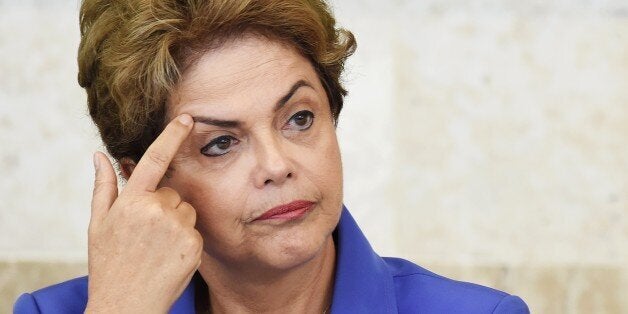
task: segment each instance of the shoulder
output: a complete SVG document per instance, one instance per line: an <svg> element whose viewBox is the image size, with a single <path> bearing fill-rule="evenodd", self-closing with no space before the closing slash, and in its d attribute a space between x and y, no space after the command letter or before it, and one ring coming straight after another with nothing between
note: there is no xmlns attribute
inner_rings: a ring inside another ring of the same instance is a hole
<svg viewBox="0 0 628 314"><path fill-rule="evenodd" d="M383 258L386 263L393 278L399 313L425 312L430 313L529 313L528 308L521 298L506 293L498 290L475 284L453 280L436 274L406 260L398 258Z"/></svg>
<svg viewBox="0 0 628 314"><path fill-rule="evenodd" d="M31 293L22 294L17 300L14 306L14 313L18 314L33 313L82 313L85 309L87 301L87 277L80 277L44 288Z"/></svg>

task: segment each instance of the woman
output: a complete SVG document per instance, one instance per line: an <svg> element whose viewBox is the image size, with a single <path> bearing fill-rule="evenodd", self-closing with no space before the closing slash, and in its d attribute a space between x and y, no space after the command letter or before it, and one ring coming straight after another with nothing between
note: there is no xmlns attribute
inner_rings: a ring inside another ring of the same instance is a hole
<svg viewBox="0 0 628 314"><path fill-rule="evenodd" d="M346 93L339 81L345 60L356 47L351 32L336 28L334 19L324 1L270 0L260 1L84 0L81 9L81 45L79 51L79 84L87 90L90 113L110 154L119 162L122 176L128 181L124 189L118 193L114 168L103 153L93 155L96 172L89 235L89 275L21 296L15 306L15 312L161 313L166 312L265 313L528 313L522 299L485 287L446 279L402 259L381 258L374 253L342 202L342 169L335 127Z"/></svg>

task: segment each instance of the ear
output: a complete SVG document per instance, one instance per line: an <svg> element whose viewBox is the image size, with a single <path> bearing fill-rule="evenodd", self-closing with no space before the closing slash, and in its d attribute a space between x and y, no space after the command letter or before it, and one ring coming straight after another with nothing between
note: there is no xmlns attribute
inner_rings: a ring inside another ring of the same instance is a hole
<svg viewBox="0 0 628 314"><path fill-rule="evenodd" d="M134 168L135 168L136 164L132 159L127 157L123 157L119 162L122 176L125 178L124 179L128 181L128 180L133 172Z"/></svg>

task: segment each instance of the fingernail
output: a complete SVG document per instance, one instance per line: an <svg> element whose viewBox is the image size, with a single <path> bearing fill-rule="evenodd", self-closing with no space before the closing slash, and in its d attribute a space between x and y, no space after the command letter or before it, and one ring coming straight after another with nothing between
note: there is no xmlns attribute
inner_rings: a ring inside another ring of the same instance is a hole
<svg viewBox="0 0 628 314"><path fill-rule="evenodd" d="M93 160L95 171L98 171L100 166L100 161L98 157L98 153L94 153L93 156Z"/></svg>
<svg viewBox="0 0 628 314"><path fill-rule="evenodd" d="M186 114L183 114L178 117L179 122L186 126L192 124L193 122L192 118L190 115Z"/></svg>

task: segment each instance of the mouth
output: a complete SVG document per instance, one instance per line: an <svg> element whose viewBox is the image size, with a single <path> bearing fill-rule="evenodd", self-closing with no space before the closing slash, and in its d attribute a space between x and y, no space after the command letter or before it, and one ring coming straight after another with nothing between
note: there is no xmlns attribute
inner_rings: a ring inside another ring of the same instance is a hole
<svg viewBox="0 0 628 314"><path fill-rule="evenodd" d="M312 208L315 203L310 201L302 200L297 200L290 203L285 204L274 207L265 212L257 218L254 221L271 220L292 220L297 219L303 216Z"/></svg>

